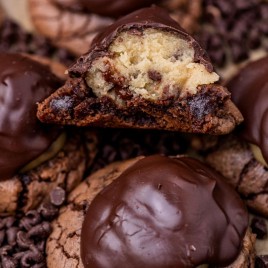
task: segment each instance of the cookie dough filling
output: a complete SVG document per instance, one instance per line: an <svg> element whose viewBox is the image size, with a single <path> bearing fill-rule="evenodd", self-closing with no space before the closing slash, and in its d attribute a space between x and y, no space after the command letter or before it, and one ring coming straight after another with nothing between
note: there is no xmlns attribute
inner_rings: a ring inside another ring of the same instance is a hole
<svg viewBox="0 0 268 268"><path fill-rule="evenodd" d="M86 79L88 85L98 97L108 96L119 102L123 99L125 95L121 96L117 91L121 88L126 91L126 95L137 96L150 100L160 100L179 97L188 94L195 94L199 85L215 83L220 78L215 72L209 72L203 64L196 63L194 59L195 55L195 51L190 42L174 33L156 29L149 28L144 30L140 29L135 29L120 33L110 46L108 50L109 56L105 56L97 59L93 63L87 74Z"/></svg>

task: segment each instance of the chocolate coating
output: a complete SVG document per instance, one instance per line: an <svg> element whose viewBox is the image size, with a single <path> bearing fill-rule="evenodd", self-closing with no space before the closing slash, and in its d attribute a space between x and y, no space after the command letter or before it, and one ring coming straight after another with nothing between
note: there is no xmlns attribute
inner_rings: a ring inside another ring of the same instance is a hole
<svg viewBox="0 0 268 268"><path fill-rule="evenodd" d="M174 33L188 42L195 52L194 57L195 62L203 64L209 72L213 72L213 67L206 53L192 36L185 32L185 30L181 28L179 24L170 17L167 11L154 5L153 7L145 8L138 10L128 15L123 17L108 27L95 38L89 51L89 52L79 58L76 64L69 68L69 74L77 77L86 72L90 67L93 61L98 58L107 55L109 47L119 34L124 31L131 31L138 34L145 29L151 28Z"/></svg>
<svg viewBox="0 0 268 268"><path fill-rule="evenodd" d="M43 125L36 119L37 103L49 95L62 84L60 80L51 73L48 68L19 54L14 54L0 53L0 146L0 180L7 179L15 175L18 170L46 150L55 139L59 133L59 128L52 127L48 125Z"/></svg>
<svg viewBox="0 0 268 268"><path fill-rule="evenodd" d="M81 255L84 266L93 268L102 267L145 267L149 268L182 267L195 267L202 264L210 264L218 266L224 266L233 262L240 252L241 244L248 225L248 215L243 203L233 189L221 180L220 176L197 160L186 157L175 159L159 156L151 156L140 160L99 193L90 205L86 214L82 228L81 239Z"/></svg>
<svg viewBox="0 0 268 268"><path fill-rule="evenodd" d="M250 63L246 66L227 84L227 88L231 91L233 100L240 110L244 118L242 133L242 137L247 141L260 147L264 158L268 164L268 55L260 60Z"/></svg>
<svg viewBox="0 0 268 268"><path fill-rule="evenodd" d="M128 13L140 8L147 7L145 6L150 6L151 4L159 2L159 0L112 0L114 1L108 0L80 0L84 8L87 10L100 15L112 17L117 17L128 14Z"/></svg>

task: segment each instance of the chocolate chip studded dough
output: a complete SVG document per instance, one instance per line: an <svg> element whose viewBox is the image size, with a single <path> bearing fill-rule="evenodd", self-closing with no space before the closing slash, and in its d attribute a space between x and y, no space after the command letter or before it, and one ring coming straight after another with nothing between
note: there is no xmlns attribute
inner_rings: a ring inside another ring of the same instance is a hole
<svg viewBox="0 0 268 268"><path fill-rule="evenodd" d="M96 152L96 138L95 134L90 132L82 135L75 134L70 131L60 135L44 153L33 159L22 169L14 175L7 179L0 181L0 216L13 214L20 211L27 211L36 208L43 200L47 198L50 191L57 186L60 186L69 193L82 179L84 172L95 156ZM59 77L64 78L64 73L65 67L46 58L26 55L25 56L47 65L54 74L58 74ZM3 163L1 159L1 171L3 168ZM5 139L4 138L1 131L1 139ZM17 54L18 60L21 60L19 55ZM14 155L15 160L18 156ZM0 119L5 122L3 118Z"/></svg>
<svg viewBox="0 0 268 268"><path fill-rule="evenodd" d="M84 126L119 127L151 129L161 129L188 132L193 132L217 134L224 134L229 132L242 121L242 116L230 99L230 94L226 89L216 83L219 78L217 74L213 72L213 68L205 52L193 38L188 34L173 20L169 16L165 10L157 7L141 9L122 18L108 28L96 38L90 51L79 58L77 62L68 69L69 78L63 87L59 89L38 106L38 118L43 122Z"/></svg>
<svg viewBox="0 0 268 268"><path fill-rule="evenodd" d="M92 4L84 0L85 5L89 10L85 10L82 3L84 1L73 0L28 0L28 6L32 24L36 31L52 40L55 45L66 48L67 49L78 56L88 51L95 36L106 27L114 22L115 12L113 6L107 1L100 4L97 2ZM126 6L131 2L132 7L139 8L144 7L154 3L164 7L176 21L178 21L188 32L192 33L198 26L198 20L201 14L201 1L199 0L190 1L180 0L168 0L156 1L150 0L144 1L116 1L121 2L114 6L121 8L124 12L119 15L125 15L133 10L126 9ZM96 5L103 6L102 10L98 10L94 13L94 9ZM105 12L105 14L98 14L98 11L102 11L101 13ZM91 6L93 11L89 11Z"/></svg>
<svg viewBox="0 0 268 268"><path fill-rule="evenodd" d="M121 162L116 162L98 171L90 176L75 189L68 197L67 206L61 209L58 219L52 223L53 231L47 241L46 251L47 253L47 264L49 268L60 267L77 268L84 267L81 260L80 253L80 244L81 230L87 208L98 193L115 180L126 170L131 167L144 158L143 156ZM235 268L248 267L254 267L254 245L255 239L251 232L247 231L244 237L240 253L234 262L230 265L225 267Z"/></svg>

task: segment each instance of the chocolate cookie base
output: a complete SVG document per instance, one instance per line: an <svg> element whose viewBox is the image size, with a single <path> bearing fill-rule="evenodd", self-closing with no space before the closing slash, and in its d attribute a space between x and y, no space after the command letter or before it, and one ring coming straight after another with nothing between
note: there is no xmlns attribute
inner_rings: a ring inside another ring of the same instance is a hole
<svg viewBox="0 0 268 268"><path fill-rule="evenodd" d="M61 88L39 105L38 116L41 121L62 124L70 124L80 126L137 128L144 129L161 129L186 132L194 132L216 134L222 134L230 132L236 124L241 121L241 115L231 101L229 93L225 91L219 86L214 85L200 86L198 94L185 96L175 101L171 100L152 102L139 98L127 101L125 107L120 107L109 97L96 98L81 78L69 80L66 85Z"/></svg>

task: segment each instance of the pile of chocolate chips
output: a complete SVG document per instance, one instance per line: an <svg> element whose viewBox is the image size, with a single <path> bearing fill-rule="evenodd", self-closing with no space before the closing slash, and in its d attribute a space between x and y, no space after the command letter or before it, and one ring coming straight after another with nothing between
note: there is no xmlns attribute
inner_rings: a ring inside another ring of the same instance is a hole
<svg viewBox="0 0 268 268"><path fill-rule="evenodd" d="M45 202L36 210L28 211L23 217L22 215L10 216L4 218L0 218L0 267L5 268L11 268L20 267L24 268L28 267L37 268L46 267L46 258L45 249L46 241L52 230L50 222L58 216L59 207L65 202L65 192L62 188L58 187L51 192L49 201Z"/></svg>
<svg viewBox="0 0 268 268"><path fill-rule="evenodd" d="M205 49L208 53L213 63L218 67L223 67L226 63L228 56L230 60L236 63L248 58L251 50L262 47L268 51L268 46L264 39L268 37L268 2L260 0L238 0L234 1L230 0L203 0L203 13L202 21L203 25L196 37L202 44Z"/></svg>
<svg viewBox="0 0 268 268"><path fill-rule="evenodd" d="M75 58L74 56L67 52L67 50L59 48L53 46L49 40L43 37L38 35L34 35L27 32L20 27L14 22L6 18L2 23L0 27L0 52L9 52L26 53L53 58L64 64L68 66L74 62Z"/></svg>
<svg viewBox="0 0 268 268"><path fill-rule="evenodd" d="M113 162L123 160L129 159L138 156L143 155L147 156L148 155L158 154L167 155L174 155L181 154L185 153L188 147L188 141L181 134L173 132L168 132L158 131L118 129L119 130L111 129L105 129L105 131L100 131L99 138L99 146L98 153L94 162L91 168L90 172L93 172Z"/></svg>

